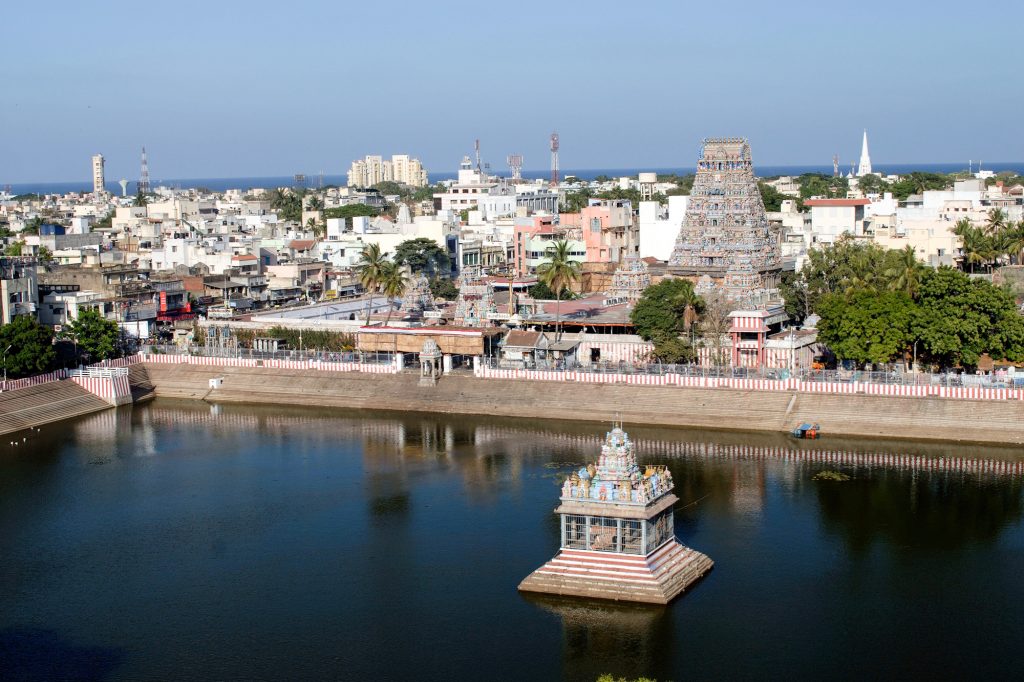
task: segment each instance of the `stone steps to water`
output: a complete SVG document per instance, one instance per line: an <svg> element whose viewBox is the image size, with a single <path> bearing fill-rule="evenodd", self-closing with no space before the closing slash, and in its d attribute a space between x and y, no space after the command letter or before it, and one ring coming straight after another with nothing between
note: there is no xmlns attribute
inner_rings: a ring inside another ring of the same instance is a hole
<svg viewBox="0 0 1024 682"><path fill-rule="evenodd" d="M110 404L68 379L29 387L19 390L0 393L0 434L5 434L99 411L112 408Z"/></svg>

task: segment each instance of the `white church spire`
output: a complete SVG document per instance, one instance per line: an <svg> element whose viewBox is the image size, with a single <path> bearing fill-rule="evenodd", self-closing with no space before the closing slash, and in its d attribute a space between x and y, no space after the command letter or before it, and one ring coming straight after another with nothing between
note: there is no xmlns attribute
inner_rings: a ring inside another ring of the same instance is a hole
<svg viewBox="0 0 1024 682"><path fill-rule="evenodd" d="M857 172L857 177L861 177L865 175L872 174L872 170L868 147L868 141L866 129L865 128L863 135L862 149Z"/></svg>

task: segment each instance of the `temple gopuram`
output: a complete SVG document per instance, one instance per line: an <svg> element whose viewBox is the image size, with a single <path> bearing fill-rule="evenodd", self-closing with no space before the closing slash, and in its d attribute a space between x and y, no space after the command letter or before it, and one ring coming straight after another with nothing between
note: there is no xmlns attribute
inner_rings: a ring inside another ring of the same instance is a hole
<svg viewBox="0 0 1024 682"><path fill-rule="evenodd" d="M709 138L704 141L684 219L669 262L669 272L694 280L699 294L720 288L728 299L743 305L754 304L772 295L778 286L781 270L781 253L778 235L769 225L753 169L749 143L743 138Z"/></svg>
<svg viewBox="0 0 1024 682"><path fill-rule="evenodd" d="M707 573L714 565L709 557L681 544L675 536L673 506L679 500L672 492L674 486L671 473L666 466L640 467L636 460L634 445L619 425L608 433L597 464L590 464L569 476L561 490L561 504L555 511L560 515L561 545L557 555L522 581L518 589L522 591L617 600L666 604Z"/></svg>

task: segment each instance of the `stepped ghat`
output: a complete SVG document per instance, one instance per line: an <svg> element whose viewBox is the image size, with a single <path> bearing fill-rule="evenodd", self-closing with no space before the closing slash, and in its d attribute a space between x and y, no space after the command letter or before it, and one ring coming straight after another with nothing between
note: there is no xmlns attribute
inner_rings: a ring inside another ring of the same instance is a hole
<svg viewBox="0 0 1024 682"><path fill-rule="evenodd" d="M684 219L669 262L669 270L674 274L696 280L698 293L707 293L720 287L728 299L741 304L753 304L777 289L781 271L781 253L778 234L770 227L754 174L750 146L745 138L708 138L704 141Z"/></svg>
<svg viewBox="0 0 1024 682"><path fill-rule="evenodd" d="M714 563L708 556L680 544L674 533L674 504L679 500L672 492L674 485L670 471L664 466L648 466L642 470L636 460L634 444L620 426L607 433L598 461L568 476L561 490L561 505L555 510L560 516L561 540L559 554L520 582L519 591L614 600L667 604L712 569Z"/></svg>

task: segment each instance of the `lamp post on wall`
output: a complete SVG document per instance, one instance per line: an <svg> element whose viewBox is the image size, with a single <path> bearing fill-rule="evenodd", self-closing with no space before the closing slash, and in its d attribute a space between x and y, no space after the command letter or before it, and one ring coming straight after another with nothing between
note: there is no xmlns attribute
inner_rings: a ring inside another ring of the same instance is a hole
<svg viewBox="0 0 1024 682"><path fill-rule="evenodd" d="M3 386L6 390L7 378L7 373L6 358L7 352L13 347L13 343L3 350Z"/></svg>

